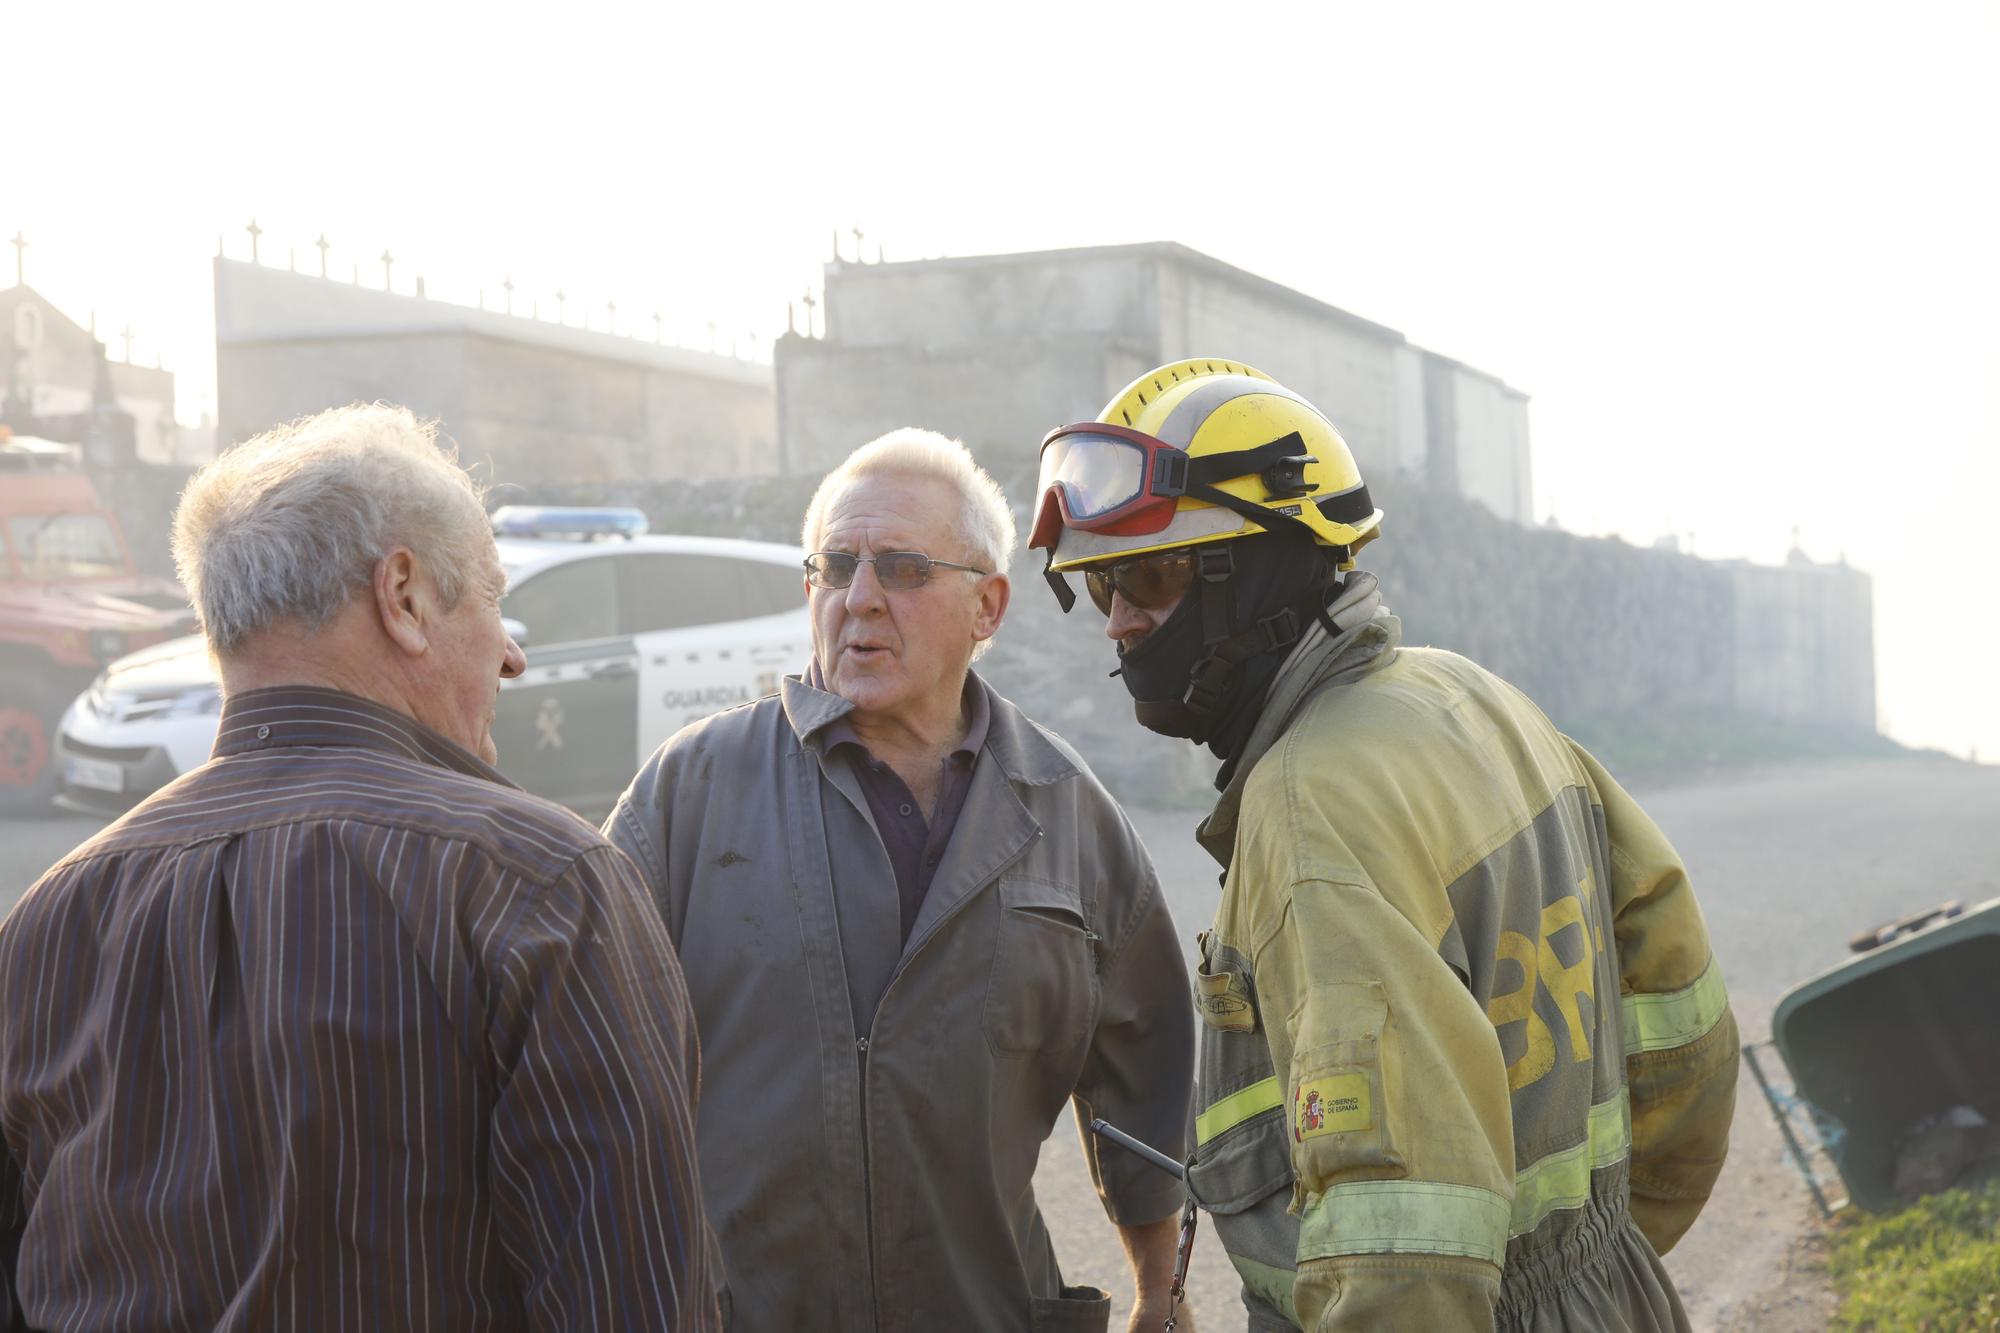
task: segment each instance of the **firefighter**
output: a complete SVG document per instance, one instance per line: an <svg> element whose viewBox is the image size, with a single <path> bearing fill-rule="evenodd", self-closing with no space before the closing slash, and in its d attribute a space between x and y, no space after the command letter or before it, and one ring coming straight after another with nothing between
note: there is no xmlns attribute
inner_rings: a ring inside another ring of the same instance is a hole
<svg viewBox="0 0 2000 1333"><path fill-rule="evenodd" d="M1043 441L1032 547L1047 551L1047 576L1067 611L1075 573L1104 617L1141 726L1210 747L1222 760L1219 801L1196 835L1227 873L1193 984L1202 1027L1189 1182L1240 1273L1251 1329L1686 1329L1685 1312L1659 1259L1695 1221L1723 1164L1734 1099L1736 1027L1687 874L1666 837L1605 770L1507 682L1452 652L1404 646L1374 577L1354 564L1383 521L1341 436L1316 407L1251 367L1218 360L1189 360L1140 376L1092 422L1058 428Z"/></svg>

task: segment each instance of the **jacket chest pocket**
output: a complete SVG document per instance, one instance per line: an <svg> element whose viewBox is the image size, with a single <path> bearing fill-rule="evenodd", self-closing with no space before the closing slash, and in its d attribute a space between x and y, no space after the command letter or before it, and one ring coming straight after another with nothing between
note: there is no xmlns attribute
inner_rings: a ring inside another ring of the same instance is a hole
<svg viewBox="0 0 2000 1333"><path fill-rule="evenodd" d="M1014 877L998 883L998 924L984 1017L987 1044L998 1055L1017 1055L1073 1049L1089 1035L1096 1015L1098 979L1096 965L1098 937L1086 919L1080 897L1073 887L1033 878Z"/></svg>

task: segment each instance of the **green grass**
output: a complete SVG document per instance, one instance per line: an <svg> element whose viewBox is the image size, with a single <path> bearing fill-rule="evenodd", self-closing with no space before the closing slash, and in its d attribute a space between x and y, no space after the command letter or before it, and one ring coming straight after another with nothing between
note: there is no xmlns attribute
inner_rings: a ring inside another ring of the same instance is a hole
<svg viewBox="0 0 2000 1333"><path fill-rule="evenodd" d="M1828 1265L1842 1302L1834 1327L1847 1330L1922 1330L1926 1333L1965 1330L2000 1330L2000 1181L1975 1190L1956 1189L1930 1196L1899 1212L1871 1217L1833 1231Z"/></svg>

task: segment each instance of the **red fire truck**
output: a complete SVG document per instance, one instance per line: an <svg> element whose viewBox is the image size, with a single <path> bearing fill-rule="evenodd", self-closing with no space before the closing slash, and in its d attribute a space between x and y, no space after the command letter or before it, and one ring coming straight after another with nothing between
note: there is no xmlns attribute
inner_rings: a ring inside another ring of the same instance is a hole
<svg viewBox="0 0 2000 1333"><path fill-rule="evenodd" d="M106 664L138 648L193 631L196 622L183 590L173 581L138 574L117 517L104 507L88 477L76 468L73 448L33 437L13 436L0 426L0 814L36 813L45 808L55 787L51 743L61 712Z"/></svg>

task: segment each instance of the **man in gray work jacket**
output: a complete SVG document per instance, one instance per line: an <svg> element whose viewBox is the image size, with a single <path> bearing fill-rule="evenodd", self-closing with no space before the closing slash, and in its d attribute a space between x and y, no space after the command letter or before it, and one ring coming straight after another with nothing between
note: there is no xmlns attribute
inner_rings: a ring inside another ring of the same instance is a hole
<svg viewBox="0 0 2000 1333"><path fill-rule="evenodd" d="M1007 609L1014 524L1001 491L955 440L906 429L862 447L822 483L803 524L815 662L779 694L680 731L642 769L605 827L646 873L680 953L702 1040L704 1085L698 1129L701 1176L739 1330L1100 1330L1108 1325L1108 1295L1064 1284L1030 1185L1039 1152L1067 1099L1178 1156L1192 1075L1192 1013L1172 926L1148 857L1122 813L1077 756L969 671ZM1158 1327L1173 1260L1180 1187L1170 1176L1084 1134L1092 1175L1131 1260L1137 1292L1131 1329Z"/></svg>

